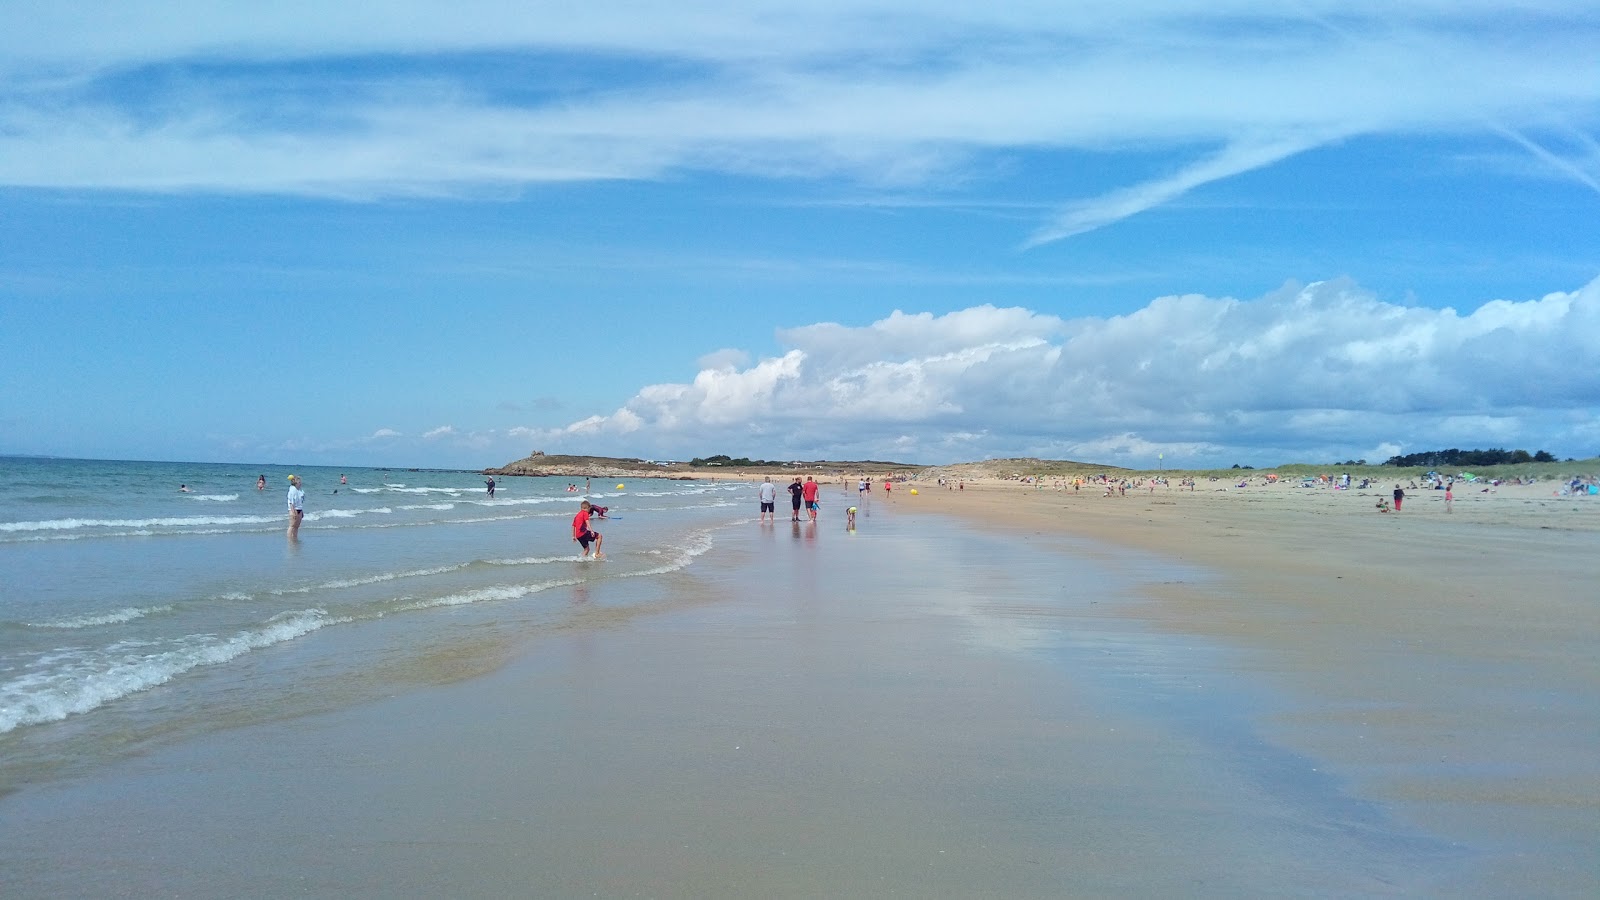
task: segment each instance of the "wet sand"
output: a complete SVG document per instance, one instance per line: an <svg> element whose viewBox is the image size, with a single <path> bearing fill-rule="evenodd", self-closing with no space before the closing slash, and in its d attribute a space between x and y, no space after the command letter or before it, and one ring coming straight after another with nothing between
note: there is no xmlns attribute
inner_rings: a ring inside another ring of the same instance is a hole
<svg viewBox="0 0 1600 900"><path fill-rule="evenodd" d="M1159 559L1195 563L1209 575L1147 586L1132 613L1164 632L1204 637L1247 654L1250 681L1289 692L1296 707L1262 718L1262 728L1275 744L1322 761L1350 779L1350 792L1386 805L1399 818L1468 849L1471 861L1449 885L1449 892L1486 896L1591 896L1600 891L1600 598L1593 572L1594 549L1600 546L1600 501L1558 497L1552 485L1458 486L1453 512L1446 512L1442 491L1409 490L1403 512L1378 513L1373 505L1393 487L1388 483L1364 491L1204 482L1191 491L1162 487L1106 496L1099 486L1059 490L992 481L896 498L896 505L959 515L1022 540L1062 531L1143 549Z"/></svg>
<svg viewBox="0 0 1600 900"><path fill-rule="evenodd" d="M24 789L0 801L0 865L11 896L922 896L1289 895L1591 896L1600 884L1596 609L1583 568L1595 545L1594 509L1560 510L1564 531L1458 511L1447 521L1322 506L1313 493L1118 497L978 485L867 502L856 535L841 529L847 493L830 485L821 526L732 526L646 610L628 602L631 580L599 583L559 599L583 612L558 627L516 635L522 648L497 672L319 715L238 728L156 749L91 776Z"/></svg>

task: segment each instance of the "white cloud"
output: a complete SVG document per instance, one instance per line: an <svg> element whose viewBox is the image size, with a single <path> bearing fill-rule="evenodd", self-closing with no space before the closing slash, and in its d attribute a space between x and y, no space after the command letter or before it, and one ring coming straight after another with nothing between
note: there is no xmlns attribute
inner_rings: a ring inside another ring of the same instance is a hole
<svg viewBox="0 0 1600 900"><path fill-rule="evenodd" d="M712 369L718 370L727 369L735 369L749 364L750 354L746 351L738 349L721 349L705 355L700 358L697 363L699 369L703 370Z"/></svg>
<svg viewBox="0 0 1600 900"><path fill-rule="evenodd" d="M455 434L455 428L451 425L443 425L427 431L422 434L422 438L426 440L435 440L444 437L450 436Z"/></svg>
<svg viewBox="0 0 1600 900"><path fill-rule="evenodd" d="M1570 454L1594 452L1577 444L1600 405L1599 279L1576 291L1525 301L1491 300L1470 313L1395 305L1342 280L1292 287L1249 301L1191 295L1159 298L1129 315L1068 321L1019 309L977 307L941 316L899 313L861 328L822 323L780 333L792 349L743 369L705 369L691 383L649 385L616 412L538 434L545 440L650 447L650 452L735 452L787 457L884 455L935 463L991 455L1049 455L1103 462L1152 463L1162 453L1171 464L1234 463L1241 454L1282 454L1269 461L1342 459L1387 449L1503 444Z"/></svg>
<svg viewBox="0 0 1600 900"><path fill-rule="evenodd" d="M389 428L380 428L373 433L368 440L379 440L393 438L402 436L403 435L399 432Z"/></svg>
<svg viewBox="0 0 1600 900"><path fill-rule="evenodd" d="M1594 163L1555 154L1537 133L1583 131L1600 99L1600 58L1591 52L1600 30L1592 2L1408 3L1309 1L1281 6L1236 0L1199 5L1166 0L1139 3L733 2L696 8L598 2L578 8L508 8L494 3L287 3L236 7L132 0L119 4L35 3L11 14L0 42L0 184L75 188L288 193L346 197L459 194L535 182L656 177L687 169L780 178L842 176L869 184L925 183L962 176L972 159L995 153L1165 151L1162 167L1110 191L1091 185L1032 236L1032 245L1103 226L1194 189L1346 136L1445 134L1499 130L1549 165L1593 188ZM454 64L475 54L532 62L560 59L571 75L530 92L501 83L517 66ZM352 75L349 60L382 59ZM139 79L147 65L162 77Z"/></svg>
<svg viewBox="0 0 1600 900"><path fill-rule="evenodd" d="M1053 222L1035 232L1023 246L1030 248L1093 230L1168 202L1201 185L1268 165L1318 145L1323 140L1304 138L1282 138L1259 143L1242 143L1230 146L1220 153L1184 169L1173 176L1121 189L1063 210Z"/></svg>

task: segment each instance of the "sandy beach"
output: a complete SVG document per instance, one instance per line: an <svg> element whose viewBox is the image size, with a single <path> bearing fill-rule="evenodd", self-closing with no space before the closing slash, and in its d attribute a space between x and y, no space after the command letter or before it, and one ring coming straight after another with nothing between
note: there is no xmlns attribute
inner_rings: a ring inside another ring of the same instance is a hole
<svg viewBox="0 0 1600 900"><path fill-rule="evenodd" d="M478 635L508 649L469 677L397 679L390 697L156 746L96 774L22 789L0 801L0 870L14 896L1199 896L1593 896L1600 887L1600 619L1588 566L1600 528L1600 502L1551 498L1548 486L1460 496L1450 515L1429 492L1414 493L1401 514L1374 512L1375 492L1214 484L1115 496L978 480L957 491L916 483L860 503L853 485L827 485L821 524L757 526L753 485L747 517L718 532L715 549L638 596L627 578L578 587L561 597L571 613L548 627L474 628L428 662L481 657ZM843 531L843 508L862 506L857 532ZM627 529L615 523L606 550L625 551Z"/></svg>
<svg viewBox="0 0 1600 900"><path fill-rule="evenodd" d="M1304 705L1262 723L1274 740L1338 764L1355 794L1380 799L1428 830L1495 853L1452 891L1580 896L1600 885L1600 715L1600 660L1592 650L1600 636L1600 607L1588 565L1600 534L1600 502L1557 496L1551 484L1458 487L1454 509L1446 514L1442 491L1410 490L1402 513L1377 513L1374 503L1389 494L1389 482L1363 491L1259 484L1248 486L1203 481L1192 491L1161 487L1106 496L1099 486L1057 491L1009 482L973 482L963 491L922 491L923 508L960 514L1006 529L1025 541L1053 528L1151 552L1159 558L1196 563L1208 574L1202 579L1144 585L1134 614L1167 632L1210 637L1252 654L1251 678L1287 690Z"/></svg>

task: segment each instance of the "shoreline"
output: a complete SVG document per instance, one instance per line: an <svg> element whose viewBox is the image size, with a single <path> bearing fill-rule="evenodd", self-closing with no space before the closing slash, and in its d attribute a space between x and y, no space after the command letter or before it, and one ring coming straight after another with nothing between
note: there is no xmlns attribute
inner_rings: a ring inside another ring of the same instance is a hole
<svg viewBox="0 0 1600 900"><path fill-rule="evenodd" d="M1600 507L1512 490L1460 501L1450 516L1420 496L1400 514L1376 514L1367 496L1286 487L1104 496L994 481L951 492L914 481L864 503L857 533L842 528L855 485L827 485L821 525L757 526L753 483L719 533L717 551L662 580L602 579L537 595L564 614L548 627L512 626L517 608L468 607L395 623L400 632L459 633L467 643L428 654L427 671L470 671L471 679L413 684L348 708L215 731L120 760L103 771L0 798L19 839L1 858L23 896L120 892L384 894L401 890L494 896L519 888L552 895L803 896L908 892L925 896L1293 893L1588 896L1600 882L1600 776L1593 753L1600 682L1592 649L1600 631L1579 563L1592 551ZM460 667L477 634L518 644L486 671ZM262 655L263 662L314 655L310 642ZM382 636L323 639L362 643L381 654ZM625 554L628 523L607 539Z"/></svg>

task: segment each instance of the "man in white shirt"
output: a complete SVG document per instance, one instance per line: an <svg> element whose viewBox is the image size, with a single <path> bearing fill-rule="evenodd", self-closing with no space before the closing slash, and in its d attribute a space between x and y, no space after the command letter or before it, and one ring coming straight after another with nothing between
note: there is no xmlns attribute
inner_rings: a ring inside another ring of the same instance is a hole
<svg viewBox="0 0 1600 900"><path fill-rule="evenodd" d="M776 489L769 476L765 479L759 490L761 514L761 522L766 524L768 515L772 516L772 521L775 525L775 505Z"/></svg>
<svg viewBox="0 0 1600 900"><path fill-rule="evenodd" d="M296 475L290 475L288 478L290 485L287 496L288 516L289 515L287 536L292 540L297 539L298 531L304 515L304 499L305 495L301 485L301 479Z"/></svg>

